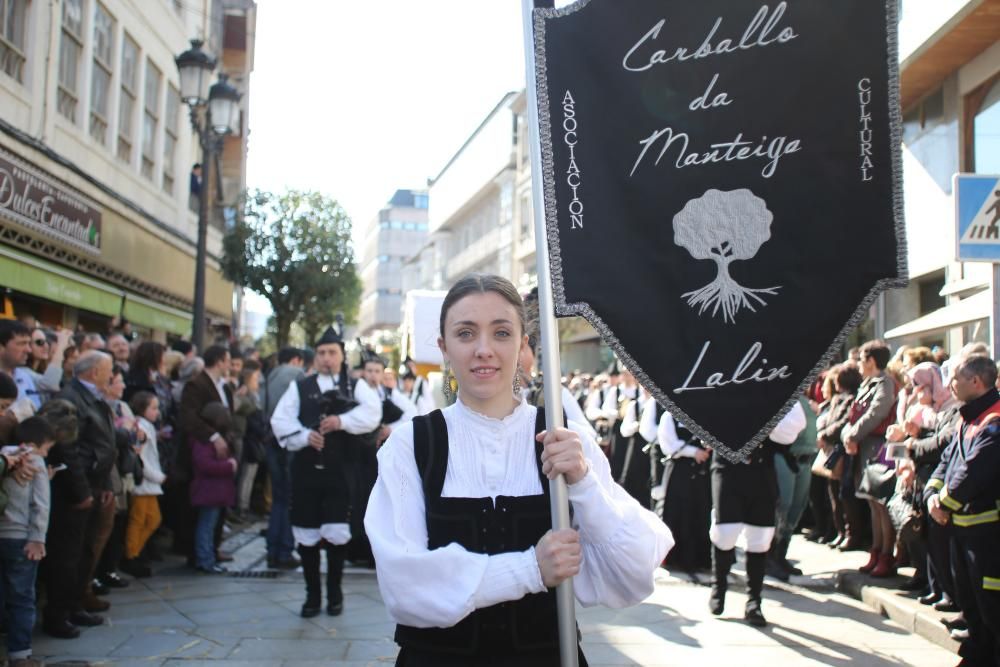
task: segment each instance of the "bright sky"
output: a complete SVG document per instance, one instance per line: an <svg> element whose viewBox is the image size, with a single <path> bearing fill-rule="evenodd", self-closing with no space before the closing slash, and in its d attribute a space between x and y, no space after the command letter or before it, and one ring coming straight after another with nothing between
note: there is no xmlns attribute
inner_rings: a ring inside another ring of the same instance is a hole
<svg viewBox="0 0 1000 667"><path fill-rule="evenodd" d="M429 177L435 176L506 92L523 87L524 73L520 1L512 0L259 0L254 70L251 81L248 186L277 191L289 187L319 190L338 199L359 228L371 219L398 188L424 188Z"/></svg>

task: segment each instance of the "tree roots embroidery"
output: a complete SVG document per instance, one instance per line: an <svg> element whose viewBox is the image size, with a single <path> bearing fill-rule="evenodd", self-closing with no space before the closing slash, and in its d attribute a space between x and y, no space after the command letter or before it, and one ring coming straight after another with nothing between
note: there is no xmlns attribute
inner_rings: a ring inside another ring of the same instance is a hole
<svg viewBox="0 0 1000 667"><path fill-rule="evenodd" d="M764 201L746 188L727 192L711 189L701 197L689 201L673 219L675 243L687 249L694 259L710 259L716 262L718 270L716 278L706 286L681 295L692 308L698 308L699 315L710 309L713 317L720 314L725 322L734 323L736 314L744 307L756 313L755 305L766 307L767 303L761 295L776 295L781 286L755 289L741 286L729 275L729 264L735 260L752 259L770 236L770 225L773 218Z"/></svg>

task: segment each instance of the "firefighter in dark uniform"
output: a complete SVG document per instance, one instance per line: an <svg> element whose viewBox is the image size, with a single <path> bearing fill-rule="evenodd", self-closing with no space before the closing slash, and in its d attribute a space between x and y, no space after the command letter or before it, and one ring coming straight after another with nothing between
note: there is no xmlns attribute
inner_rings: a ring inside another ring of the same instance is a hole
<svg viewBox="0 0 1000 667"><path fill-rule="evenodd" d="M951 553L952 569L957 599L968 625L969 636L960 647L961 665L1000 665L1000 526L1000 393L996 390L997 369L995 363L986 356L973 356L960 361L950 381L952 393L964 404L960 410L961 418L956 436L943 455L940 463L925 487L925 499L931 518L939 524L952 526Z"/></svg>
<svg viewBox="0 0 1000 667"><path fill-rule="evenodd" d="M302 562L307 596L300 615L307 618L316 616L321 609L320 550L325 549L327 556L327 614L340 615L343 607L341 583L346 547L351 538L351 508L361 443L359 437L372 431L380 424L383 406L376 392L364 382L352 383L348 377L343 340L331 326L316 343L315 365L317 372L292 383L279 401L271 418L272 428L280 444L293 454L291 469L292 501L290 515L292 530Z"/></svg>
<svg viewBox="0 0 1000 667"><path fill-rule="evenodd" d="M711 464L713 505L710 538L714 546L712 556L714 576L710 597L710 610L713 615L720 615L723 611L729 571L735 560L735 546L741 533L745 534L746 544L747 601L745 609L745 619L752 625L761 627L767 624L761 610L766 558L775 530L775 519L778 489L773 460L774 454L790 445L805 427L806 419L801 403L796 402L792 409L778 424L767 440L753 451L746 462L736 463L722 457L716 449Z"/></svg>

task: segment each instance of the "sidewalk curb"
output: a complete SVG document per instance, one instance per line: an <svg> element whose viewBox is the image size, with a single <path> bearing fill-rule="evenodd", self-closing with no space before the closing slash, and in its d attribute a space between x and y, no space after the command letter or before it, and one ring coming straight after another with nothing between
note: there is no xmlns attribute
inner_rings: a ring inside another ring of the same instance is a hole
<svg viewBox="0 0 1000 667"><path fill-rule="evenodd" d="M772 588L794 593L841 593L862 602L876 613L888 618L908 632L919 636L958 655L959 643L951 638L949 631L940 621L945 618L954 618L958 614L945 614L923 605L900 590L874 584L870 577L849 569L841 569L835 573L835 580L817 582L808 572L803 576L793 576L787 583L765 576L765 588ZM730 573L730 581L734 579L742 585L746 586L746 573L739 558Z"/></svg>
<svg viewBox="0 0 1000 667"><path fill-rule="evenodd" d="M857 573L844 571L837 576L837 590L863 602L877 612L887 617L905 629L957 654L959 643L951 638L948 630L940 621L945 615L923 606L908 597L901 595L899 591L871 585L868 577Z"/></svg>

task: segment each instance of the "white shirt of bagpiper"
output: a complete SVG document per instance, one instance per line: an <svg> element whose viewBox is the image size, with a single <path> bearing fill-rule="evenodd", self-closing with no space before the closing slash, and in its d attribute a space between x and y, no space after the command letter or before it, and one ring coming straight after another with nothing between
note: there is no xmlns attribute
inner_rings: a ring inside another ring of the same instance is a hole
<svg viewBox="0 0 1000 667"><path fill-rule="evenodd" d="M597 439L597 434L594 428L586 418L582 409L576 400L565 386L561 384L562 407L567 421L575 422L577 426L583 428L589 437L595 440ZM526 388L522 390L522 398L527 398L530 391Z"/></svg>
<svg viewBox="0 0 1000 667"><path fill-rule="evenodd" d="M310 428L299 421L300 400L297 382L292 382L279 401L271 418L272 429L280 445L293 452L307 447ZM354 391L354 397L360 404L340 416L342 430L357 435L370 433L378 427L381 421L382 407L378 394L363 381L357 381ZM346 523L323 524L319 529L291 526L295 542L304 546L315 546L321 539L336 545L346 544L351 538L350 526ZM320 374L317 378L319 389L324 392L334 389L337 383L332 375Z"/></svg>
<svg viewBox="0 0 1000 667"><path fill-rule="evenodd" d="M401 410L403 414L398 420L386 425L391 432L400 425L409 422L418 414L417 409L412 400L400 389L392 390L380 385L377 389L380 401L384 401L387 396L392 403Z"/></svg>

